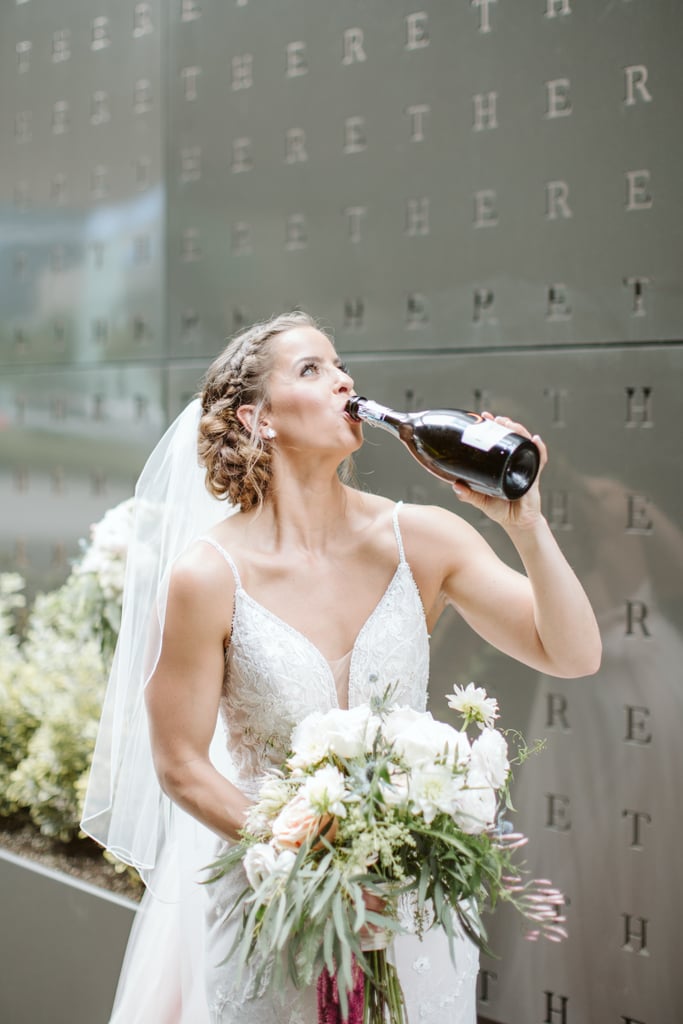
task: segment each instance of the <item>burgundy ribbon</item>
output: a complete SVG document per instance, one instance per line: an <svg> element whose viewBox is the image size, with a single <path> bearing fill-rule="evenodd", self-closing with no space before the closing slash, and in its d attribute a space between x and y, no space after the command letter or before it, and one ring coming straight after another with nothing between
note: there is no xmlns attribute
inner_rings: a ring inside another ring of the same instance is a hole
<svg viewBox="0 0 683 1024"><path fill-rule="evenodd" d="M336 974L331 975L325 966L318 979L317 986L318 1008L318 1024L363 1024L365 979L363 972L353 956L352 967L352 975L353 987L348 995L348 1015L345 1019L342 1015Z"/></svg>

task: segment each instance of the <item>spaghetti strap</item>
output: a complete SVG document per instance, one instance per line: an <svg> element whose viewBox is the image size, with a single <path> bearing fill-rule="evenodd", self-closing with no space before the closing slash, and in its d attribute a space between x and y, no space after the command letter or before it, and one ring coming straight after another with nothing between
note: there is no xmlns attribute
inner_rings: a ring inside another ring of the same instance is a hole
<svg viewBox="0 0 683 1024"><path fill-rule="evenodd" d="M398 512L403 503L401 500L395 504L392 515L392 519L399 555L400 563L404 563L406 562L404 549L399 524Z"/></svg>
<svg viewBox="0 0 683 1024"><path fill-rule="evenodd" d="M235 564L229 553L214 539L206 534L198 538L198 539L209 544L217 550L223 557L231 569L237 589L241 590L242 589L241 581Z"/></svg>

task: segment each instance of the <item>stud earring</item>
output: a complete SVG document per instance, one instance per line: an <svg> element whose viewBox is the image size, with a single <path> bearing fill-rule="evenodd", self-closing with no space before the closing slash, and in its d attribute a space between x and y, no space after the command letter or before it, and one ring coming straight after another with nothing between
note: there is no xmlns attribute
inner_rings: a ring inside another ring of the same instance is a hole
<svg viewBox="0 0 683 1024"><path fill-rule="evenodd" d="M270 440L274 439L277 435L273 427L268 427L265 432L265 437Z"/></svg>

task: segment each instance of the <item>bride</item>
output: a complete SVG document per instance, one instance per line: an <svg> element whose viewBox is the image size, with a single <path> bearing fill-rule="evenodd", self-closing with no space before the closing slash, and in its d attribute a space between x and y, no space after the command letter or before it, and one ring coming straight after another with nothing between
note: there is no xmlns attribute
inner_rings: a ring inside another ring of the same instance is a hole
<svg viewBox="0 0 683 1024"><path fill-rule="evenodd" d="M316 1018L315 990L255 991L248 978L238 985L232 961L224 962L237 924L226 916L242 886L235 873L213 885L198 886L202 869L238 835L264 769L284 761L292 727L312 710L356 706L398 680L397 701L423 711L427 698L429 634L448 603L486 640L538 672L570 678L594 673L600 661L600 637L590 605L541 513L538 482L516 503L484 496L457 484L457 498L480 509L506 531L522 560L524 574L506 566L467 522L442 508L402 505L346 486L338 468L362 443L362 427L344 411L355 385L329 339L306 314L294 312L254 326L238 335L209 368L201 396L166 435L144 471L138 496L146 539L131 548L121 637L103 715L84 814L84 829L142 872L150 887L130 941L112 1021L182 1024L313 1024ZM412 1023L475 1024L477 951L463 934L457 941L454 967L444 935L430 931L421 939L408 933L395 940L393 950ZM525 428L499 416L497 420L528 436ZM535 435L545 463L544 443Z"/></svg>

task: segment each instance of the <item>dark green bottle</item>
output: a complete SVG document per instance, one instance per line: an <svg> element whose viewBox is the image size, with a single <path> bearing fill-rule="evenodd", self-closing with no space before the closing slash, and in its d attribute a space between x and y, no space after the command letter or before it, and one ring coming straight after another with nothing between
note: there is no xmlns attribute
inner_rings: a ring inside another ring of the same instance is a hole
<svg viewBox="0 0 683 1024"><path fill-rule="evenodd" d="M449 482L464 481L474 490L488 495L514 500L523 496L533 484L540 466L540 452L533 441L475 413L451 409L439 409L408 413L398 412L358 395L349 400L345 409L352 418L386 430L399 439L422 466L434 475Z"/></svg>

